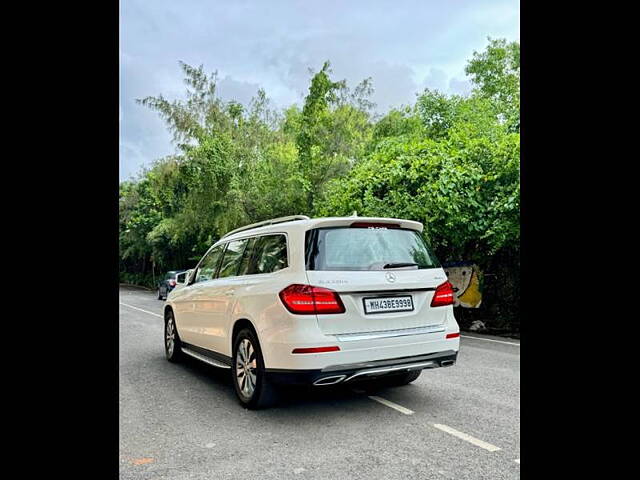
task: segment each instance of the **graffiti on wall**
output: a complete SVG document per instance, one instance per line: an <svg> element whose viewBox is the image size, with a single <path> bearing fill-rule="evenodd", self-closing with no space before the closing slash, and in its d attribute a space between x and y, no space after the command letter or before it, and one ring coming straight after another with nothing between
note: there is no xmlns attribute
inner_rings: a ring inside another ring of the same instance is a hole
<svg viewBox="0 0 640 480"><path fill-rule="evenodd" d="M464 308L477 308L481 305L482 299L479 277L480 272L476 264L466 262L447 263L443 267L448 278L456 290L455 295L455 301L454 306L460 306Z"/></svg>

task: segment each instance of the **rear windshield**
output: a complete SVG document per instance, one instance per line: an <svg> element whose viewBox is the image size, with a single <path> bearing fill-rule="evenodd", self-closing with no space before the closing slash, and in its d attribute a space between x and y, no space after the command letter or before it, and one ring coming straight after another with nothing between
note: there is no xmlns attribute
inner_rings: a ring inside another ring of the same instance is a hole
<svg viewBox="0 0 640 480"><path fill-rule="evenodd" d="M413 230L393 228L361 228L339 227L314 229L307 232L306 250L307 270L319 270L332 271L349 270L353 271L380 270L398 268L414 268L423 269L440 267L439 263L424 241L419 233Z"/></svg>

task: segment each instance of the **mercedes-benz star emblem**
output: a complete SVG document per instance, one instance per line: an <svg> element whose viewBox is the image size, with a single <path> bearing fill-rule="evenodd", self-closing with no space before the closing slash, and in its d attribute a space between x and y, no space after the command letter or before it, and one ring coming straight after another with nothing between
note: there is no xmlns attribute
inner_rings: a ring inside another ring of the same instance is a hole
<svg viewBox="0 0 640 480"><path fill-rule="evenodd" d="M390 283L391 283L395 282L396 278L396 276L394 273L388 272L385 275L386 280Z"/></svg>

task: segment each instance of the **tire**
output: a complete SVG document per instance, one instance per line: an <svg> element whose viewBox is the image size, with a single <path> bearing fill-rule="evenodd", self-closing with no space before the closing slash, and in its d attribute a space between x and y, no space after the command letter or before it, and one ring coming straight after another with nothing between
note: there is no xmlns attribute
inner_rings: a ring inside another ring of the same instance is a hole
<svg viewBox="0 0 640 480"><path fill-rule="evenodd" d="M169 310L166 315L165 323L164 336L165 353L167 360L174 363L179 361L182 357L183 353L181 349L181 343L176 326L173 312Z"/></svg>
<svg viewBox="0 0 640 480"><path fill-rule="evenodd" d="M162 300L162 297L160 292L160 288L158 288L157 293L157 298L158 300Z"/></svg>
<svg viewBox="0 0 640 480"><path fill-rule="evenodd" d="M242 406L248 409L259 409L266 408L275 404L277 397L276 389L268 380L266 376L264 362L260 346L255 333L248 327L238 332L234 340L231 372L232 380L237 397Z"/></svg>

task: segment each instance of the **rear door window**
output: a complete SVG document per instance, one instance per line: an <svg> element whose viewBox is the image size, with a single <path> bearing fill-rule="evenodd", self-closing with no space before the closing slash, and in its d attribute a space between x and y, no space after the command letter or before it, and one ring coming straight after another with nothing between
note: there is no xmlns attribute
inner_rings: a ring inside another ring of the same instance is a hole
<svg viewBox="0 0 640 480"><path fill-rule="evenodd" d="M238 272L237 274L240 276L249 274L250 266L254 252L254 247L258 237L253 237L248 239L247 245L243 253Z"/></svg>
<svg viewBox="0 0 640 480"><path fill-rule="evenodd" d="M225 251L218 276L218 278L230 277L238 275L238 272L244 251L248 241L247 239L238 240L229 242Z"/></svg>
<svg viewBox="0 0 640 480"><path fill-rule="evenodd" d="M336 228L321 228L308 231L307 252L307 270L350 271L381 270L406 266L420 269L440 267L439 263L418 232L413 230L394 228L361 228L340 227Z"/></svg>
<svg viewBox="0 0 640 480"><path fill-rule="evenodd" d="M267 235L258 237L253 250L254 250L250 264L248 274L254 274L271 273L282 269L288 267L288 258L286 237L281 233L276 235Z"/></svg>

